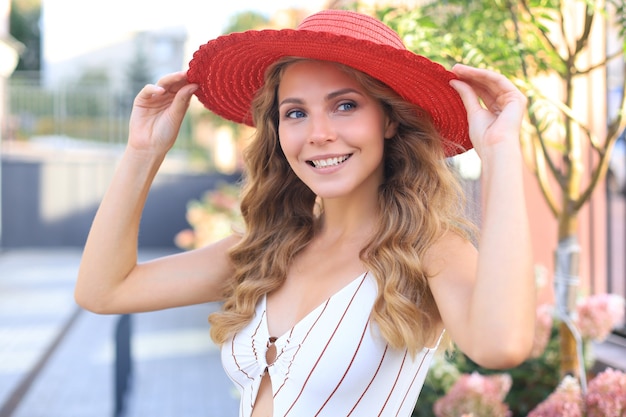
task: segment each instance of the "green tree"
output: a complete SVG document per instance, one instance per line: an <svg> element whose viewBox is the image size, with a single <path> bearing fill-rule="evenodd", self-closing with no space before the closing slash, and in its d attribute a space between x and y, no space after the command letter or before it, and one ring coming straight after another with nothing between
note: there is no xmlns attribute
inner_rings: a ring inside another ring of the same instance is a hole
<svg viewBox="0 0 626 417"><path fill-rule="evenodd" d="M578 268L578 214L606 174L612 147L626 123L623 79L620 87L621 101L611 112L613 118L607 121L607 132L600 137L576 110L574 104L586 99L585 93L574 87L576 82L596 71L606 71L612 60L620 60L622 69L626 44L624 34L626 25L625 0L447 0L408 10L397 7L388 7L378 11L379 17L400 33L408 48L443 64L447 67L459 63L496 69L513 80L528 97L529 122L522 143L545 200L558 223L558 246L556 250L555 289L561 318L560 333L560 373L580 375L575 338L576 332L568 326L577 290ZM589 64L590 38L595 25L603 25L607 22L614 23L620 45L600 62ZM563 95L558 99L544 95L536 80L538 76L548 77L556 83ZM586 172L583 151L588 147L594 154L594 165Z"/></svg>
<svg viewBox="0 0 626 417"><path fill-rule="evenodd" d="M271 22L265 15L252 11L245 11L236 14L231 17L227 26L224 31L225 34L235 32L240 32L261 27L266 26Z"/></svg>
<svg viewBox="0 0 626 417"><path fill-rule="evenodd" d="M10 35L19 41L25 46L25 50L21 53L19 62L17 68L18 71L39 71L41 66L41 35L40 30L41 4L41 0L12 0L9 19Z"/></svg>
<svg viewBox="0 0 626 417"><path fill-rule="evenodd" d="M136 41L135 52L125 71L127 90L126 94L129 106L132 102L134 98L145 85L154 82L153 76L150 64L150 60L145 51L144 45L140 41Z"/></svg>

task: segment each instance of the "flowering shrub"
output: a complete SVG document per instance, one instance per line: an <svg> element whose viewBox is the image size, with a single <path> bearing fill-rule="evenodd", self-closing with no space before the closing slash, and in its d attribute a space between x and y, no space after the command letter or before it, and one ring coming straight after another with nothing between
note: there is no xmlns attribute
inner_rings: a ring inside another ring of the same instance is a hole
<svg viewBox="0 0 626 417"><path fill-rule="evenodd" d="M626 417L626 374L609 368L595 377L589 384L587 394L585 398L587 417Z"/></svg>
<svg viewBox="0 0 626 417"><path fill-rule="evenodd" d="M624 315L625 307L623 298L615 294L597 294L580 300L577 305L577 310L576 325L580 332L583 338L596 341L601 341L606 339L614 327L622 323L624 319Z"/></svg>
<svg viewBox="0 0 626 417"><path fill-rule="evenodd" d="M583 417L583 400L580 386L577 379L568 375L558 386L556 390L528 414L528 417Z"/></svg>
<svg viewBox="0 0 626 417"><path fill-rule="evenodd" d="M553 306L548 304L542 304L537 307L536 316L535 332L532 351L531 350L530 358L539 358L544 353L549 342L553 325Z"/></svg>
<svg viewBox="0 0 626 417"><path fill-rule="evenodd" d="M609 368L597 375L589 384L587 394L583 396L577 379L567 376L559 385L556 391L534 409L527 417L626 417L626 374Z"/></svg>
<svg viewBox="0 0 626 417"><path fill-rule="evenodd" d="M175 236L175 244L182 249L191 249L200 247L225 237L231 233L233 229L241 226L241 215L239 209L239 187L231 184L224 184L213 190L206 192L201 200L193 200L188 203L186 217L188 222L192 228L181 231Z"/></svg>
<svg viewBox="0 0 626 417"><path fill-rule="evenodd" d="M559 382L559 346L558 329L553 318L553 305L539 305L536 312L536 331L531 357L521 365L507 371L512 381L510 388L502 399L499 408L490 389L483 389L484 402L477 401L476 392L472 390L486 376L503 375L480 367L460 352L456 351L439 357L434 362L414 411L413 417L430 416L444 417L468 415L474 417L503 415L515 417L601 417L626 417L626 373L609 368L590 380L587 395L583 398L577 378L567 377ZM584 339L585 359L590 358L589 341L601 342L609 335L612 329L624 321L624 298L615 295L599 294L581 299L577 306L576 322ZM585 365L590 366L593 362L586 360ZM506 411L510 414L496 414Z"/></svg>
<svg viewBox="0 0 626 417"><path fill-rule="evenodd" d="M466 414L484 417L507 417L511 415L510 411L507 405L503 403L504 398L510 389L512 384L511 376L507 374L501 374L485 376L475 373L461 375L446 395L435 402L433 409L436 417L456 417Z"/></svg>

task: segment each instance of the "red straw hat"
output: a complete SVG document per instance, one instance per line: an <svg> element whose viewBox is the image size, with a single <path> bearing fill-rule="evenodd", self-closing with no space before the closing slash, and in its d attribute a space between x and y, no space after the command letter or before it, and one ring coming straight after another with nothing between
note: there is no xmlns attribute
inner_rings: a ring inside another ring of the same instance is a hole
<svg viewBox="0 0 626 417"><path fill-rule="evenodd" d="M268 30L253 30L221 36L203 45L195 52L187 73L188 81L199 84L196 96L209 110L231 121L253 125L250 111L252 98L263 84L266 68L282 57L290 56L338 62L361 71L385 83L406 100L418 105L430 114L441 135L453 144L444 144L447 156L451 156L472 148L469 137L466 111L458 94L448 83L457 76L437 63L407 50L397 34L377 19L359 13L341 10L325 10L307 17L296 29Z"/></svg>

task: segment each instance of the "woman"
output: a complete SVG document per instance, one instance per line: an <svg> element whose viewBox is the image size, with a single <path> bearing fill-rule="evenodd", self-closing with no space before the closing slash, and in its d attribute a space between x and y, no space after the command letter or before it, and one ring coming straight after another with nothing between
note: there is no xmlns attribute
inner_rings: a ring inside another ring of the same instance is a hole
<svg viewBox="0 0 626 417"><path fill-rule="evenodd" d="M210 317L212 338L221 345L224 368L241 392L241 416L370 415L409 416L421 389L432 356L444 333L467 355L482 366L505 369L522 362L531 349L534 319L534 287L522 179L523 165L518 142L526 99L506 78L494 72L458 65L450 71L405 49L397 35L376 19L352 12L329 10L310 16L295 30L251 31L223 36L197 50L187 72L169 75L138 93L131 118L128 146L95 219L85 248L75 294L80 305L98 313L122 313L154 310L213 301L224 301L223 310ZM204 248L137 264L137 237L141 212L154 175L174 141L193 93L207 108L228 119L256 126L256 135L246 153L246 168L241 207L246 229ZM478 252L472 244L471 226L463 219L461 194L444 160L473 146L483 161L483 214Z"/></svg>

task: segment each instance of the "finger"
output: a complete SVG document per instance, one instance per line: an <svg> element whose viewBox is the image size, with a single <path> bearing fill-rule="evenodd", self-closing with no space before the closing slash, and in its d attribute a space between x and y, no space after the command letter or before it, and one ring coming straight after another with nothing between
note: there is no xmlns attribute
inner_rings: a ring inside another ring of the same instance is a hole
<svg viewBox="0 0 626 417"><path fill-rule="evenodd" d="M183 86L188 84L185 72L182 71L173 73L164 76L159 79L156 84L164 88L169 91L174 92L179 90Z"/></svg>
<svg viewBox="0 0 626 417"><path fill-rule="evenodd" d="M184 115L189 106L190 101L193 94L198 88L198 84L186 84L181 89L177 91L176 95L172 104L173 109L176 114L180 114Z"/></svg>
<svg viewBox="0 0 626 417"><path fill-rule="evenodd" d="M483 109L482 108L478 96L472 87L467 83L463 81L457 80L450 80L450 86L456 90L459 94L468 114L472 114Z"/></svg>
<svg viewBox="0 0 626 417"><path fill-rule="evenodd" d="M508 78L497 72L460 65L456 65L453 69L460 79L470 85L478 96L483 102L488 110L495 114L498 114L513 102L517 108L518 103L523 108L526 103L526 98L515 86Z"/></svg>
<svg viewBox="0 0 626 417"><path fill-rule="evenodd" d="M487 102L503 94L507 94L513 91L518 91L514 84L505 76L497 72L489 70L472 67L460 64L456 64L452 69L459 79L467 83L472 86L479 96Z"/></svg>
<svg viewBox="0 0 626 417"><path fill-rule="evenodd" d="M461 64L457 64L451 69L461 80L475 82L487 86L493 86L502 87L505 89L515 88L508 78L498 72L481 68L477 68Z"/></svg>
<svg viewBox="0 0 626 417"><path fill-rule="evenodd" d="M164 94L166 90L162 87L157 85L149 84L142 88L136 97L136 101L141 100L149 100L156 95L160 95Z"/></svg>

